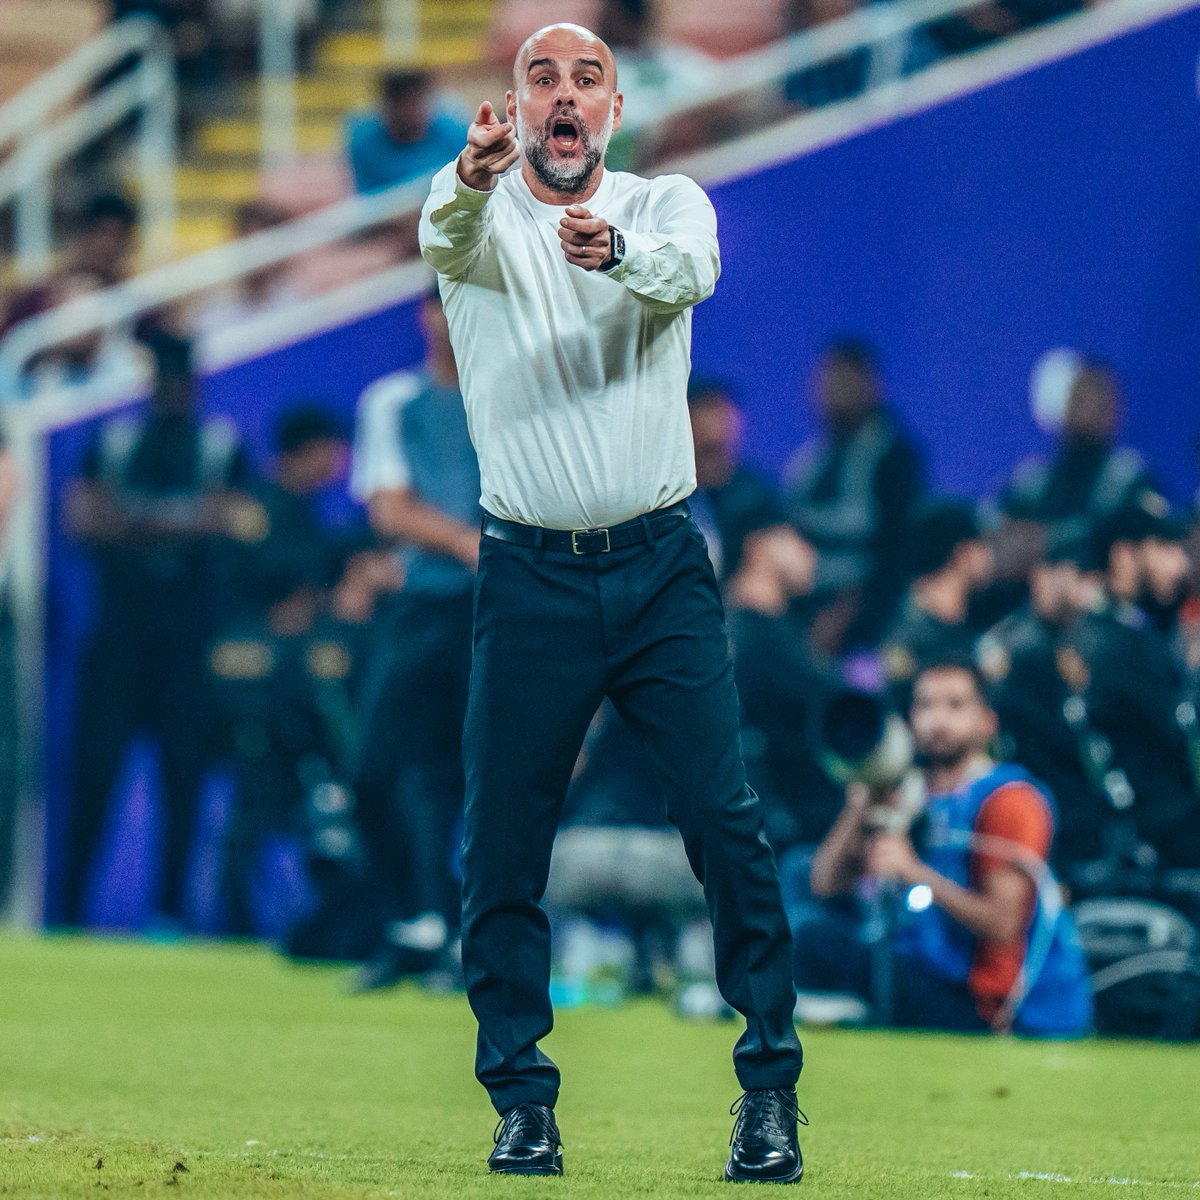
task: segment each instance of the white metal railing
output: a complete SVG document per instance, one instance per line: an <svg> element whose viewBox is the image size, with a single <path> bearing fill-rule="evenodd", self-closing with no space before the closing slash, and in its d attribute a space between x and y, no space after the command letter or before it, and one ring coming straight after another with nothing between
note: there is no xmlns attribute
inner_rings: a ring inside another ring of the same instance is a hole
<svg viewBox="0 0 1200 1200"><path fill-rule="evenodd" d="M136 148L144 245L151 262L170 255L174 235L177 89L171 40L161 26L145 17L129 17L99 34L0 107L0 151L11 145L16 148L0 166L0 207L15 206L15 257L18 276L24 280L40 276L50 267L53 251L53 173L70 157L136 112L141 114ZM71 100L82 95L116 65L132 57L136 60L129 71L65 114L61 110Z"/></svg>
<svg viewBox="0 0 1200 1200"><path fill-rule="evenodd" d="M184 260L153 269L129 281L77 299L19 324L0 344L0 389L11 388L33 357L67 339L131 323L142 314L331 243L401 215L418 211L429 189L427 177L372 195L352 197L288 224L192 256ZM0 390L0 403L14 398Z"/></svg>

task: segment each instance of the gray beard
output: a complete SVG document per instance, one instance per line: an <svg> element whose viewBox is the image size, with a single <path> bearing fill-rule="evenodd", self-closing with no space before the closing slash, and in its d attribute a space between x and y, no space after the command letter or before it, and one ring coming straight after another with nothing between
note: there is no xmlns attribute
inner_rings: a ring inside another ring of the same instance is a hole
<svg viewBox="0 0 1200 1200"><path fill-rule="evenodd" d="M546 128L536 131L525 128L518 105L517 122L523 154L541 183L550 190L566 195L574 195L585 190L596 169L603 160L612 132L613 112L612 106L604 128L597 137L581 126L580 133L585 152L578 163L555 162L550 158L549 138Z"/></svg>
<svg viewBox="0 0 1200 1200"><path fill-rule="evenodd" d="M602 150L589 138L585 146L583 158L576 163L551 161L549 147L545 139L539 138L525 146L525 156L537 177L548 188L561 194L574 195L584 190L603 156Z"/></svg>

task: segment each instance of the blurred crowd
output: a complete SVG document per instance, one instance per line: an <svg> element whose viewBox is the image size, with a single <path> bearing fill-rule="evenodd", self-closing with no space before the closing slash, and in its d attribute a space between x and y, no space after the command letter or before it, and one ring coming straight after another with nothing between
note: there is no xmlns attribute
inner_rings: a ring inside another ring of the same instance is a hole
<svg viewBox="0 0 1200 1200"><path fill-rule="evenodd" d="M356 987L373 990L413 976L447 985L456 980L457 840L464 786L459 755L470 656L473 573L478 549L479 483L441 303L434 292L420 306L427 353L420 367L379 379L362 394L354 432L320 401L300 400L279 419L271 463L252 465L232 424L199 411L190 343L160 328L145 334L156 380L150 410L102 423L63 504L62 521L95 570L96 610L79 665L69 828L56 922L85 925L103 831L118 803L122 764L135 736L156 743L164 824L154 926L183 932L190 923L187 884L204 777L222 765L236 782L221 846L220 896L227 933L254 936L264 925L254 896L266 840L283 834L304 850L311 903L290 915L286 946L295 955L360 961ZM1076 898L1152 890L1200 869L1200 527L1192 510L1167 505L1149 464L1121 441L1121 382L1103 361L1080 359L1073 368L1056 443L1045 458L1018 463L1004 489L978 503L929 493L923 450L888 403L882 370L871 345L845 337L830 342L810 376L808 397L819 432L796 450L779 481L741 460L742 415L737 396L721 378L694 378L689 396L699 484L691 502L725 595L743 716L743 751L779 862L798 943L800 983L822 991L825 967L800 952L818 909L853 879L830 865L831 849L871 806L829 767L822 715L850 687L914 722L918 766L930 771L948 737L963 773L1019 764L1044 792L1048 816L1027 848ZM559 934L559 1003L669 987L692 1010L717 1012L702 900L649 761L610 708L598 711L569 795L546 898ZM938 672L957 671L970 694L957 702L929 698ZM331 521L329 500L350 493L359 506L351 520Z"/></svg>
<svg viewBox="0 0 1200 1200"><path fill-rule="evenodd" d="M990 896L976 858L941 866L998 908L971 932L1004 948L1026 937L1025 916L1061 883L1072 898L1171 894L1178 909L1200 919L1200 525L1194 505L1171 506L1148 462L1121 441L1121 382L1101 359L1071 361L1053 447L980 501L932 494L923 449L888 402L884 373L872 345L849 335L829 341L806 386L817 430L775 480L743 462L740 398L721 377L694 378L689 393L698 486L691 503L725 596L742 710L743 751L783 878L801 988L878 1002L876 974L859 961L882 881L920 881L932 797L1020 767L1036 791L1002 836L1022 847L1036 891ZM0 384L5 401L101 383L118 391L152 379L150 407L101 422L56 517L92 568L96 597L77 672L65 848L51 894L54 923L75 928L91 921L98 860L121 795L129 747L148 737L157 751L162 837L152 923L161 932L186 932L194 920L187 890L205 781L220 769L234 780L222 836L217 885L225 933L254 937L265 928L259 891L267 842L286 836L302 853L309 899L286 918L290 954L359 962L354 987L368 991L411 978L450 987L458 981L456 854L464 784L459 753L469 668L480 487L444 316L435 293L420 305L427 352L421 366L377 380L361 396L354 430L318 397L299 397L277 423L270 462L252 462L236 426L199 408L193 345L302 297L313 283L290 265L260 269L182 313L160 314L127 331L64 341ZM611 708L598 711L574 777L545 898L556 929L558 1003L670 989L686 1012L718 1013L703 896L671 827L652 765ZM356 189L365 194L426 175L461 149L466 122L426 70L383 74L377 107L347 120L344 153ZM1074 5L996 0L888 46L794 73L772 117L855 96L886 70L898 74L1065 12ZM666 37L643 2L606 0L583 12L612 43L631 111L685 100L716 78L716 58ZM126 279L137 234L134 208L118 194L98 194L83 208L74 244L54 275L9 297L0 330ZM875 698L911 730L924 801L846 779L831 767L824 718L849 689ZM146 11L173 29L185 82L198 87L245 63L253 7L234 0L128 0L115 12ZM643 166L763 115L760 102L665 121L648 141L613 141L613 165ZM935 1006L919 946L889 987L889 1010L913 1024L964 1021L962 990ZM853 2L807 0L778 9L784 33L822 24L852 11ZM248 237L286 221L287 209L261 200L239 208L235 232ZM401 222L383 232L380 264L411 252L414 231ZM20 485L0 448L0 530ZM4 705L0 771L11 779L14 705ZM8 611L0 611L0 671L11 676ZM1021 964L999 955L1006 995ZM304 19L313 28L333 5L313 2ZM995 837L990 825L966 823L965 836Z"/></svg>

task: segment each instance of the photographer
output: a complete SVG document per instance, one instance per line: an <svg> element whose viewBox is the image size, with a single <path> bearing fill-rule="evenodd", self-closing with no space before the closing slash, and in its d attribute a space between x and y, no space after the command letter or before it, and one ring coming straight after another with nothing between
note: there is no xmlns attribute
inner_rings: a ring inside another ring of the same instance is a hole
<svg viewBox="0 0 1200 1200"><path fill-rule="evenodd" d="M915 678L910 723L919 769L899 785L850 784L843 813L813 859L812 890L817 897L856 896L886 931L891 1018L897 1025L966 1031L1015 1030L1020 1033L1065 1036L1085 1033L1090 1021L1090 1000L1084 963L1071 924L1046 865L1054 828L1050 801L1020 767L996 764L986 752L997 731L997 718L986 697L983 679L970 661L946 659L925 666ZM863 922L842 912L814 913L796 929L796 982L801 989L854 992L863 997L876 996L880 958L865 941Z"/></svg>

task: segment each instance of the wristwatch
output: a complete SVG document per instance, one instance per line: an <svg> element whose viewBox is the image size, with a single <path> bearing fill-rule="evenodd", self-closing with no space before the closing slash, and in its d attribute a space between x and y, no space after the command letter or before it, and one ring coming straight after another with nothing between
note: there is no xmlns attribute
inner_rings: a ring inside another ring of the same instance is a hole
<svg viewBox="0 0 1200 1200"><path fill-rule="evenodd" d="M609 272L622 264L625 256L626 250L624 235L616 227L610 226L611 250L609 258L599 266L599 271Z"/></svg>

